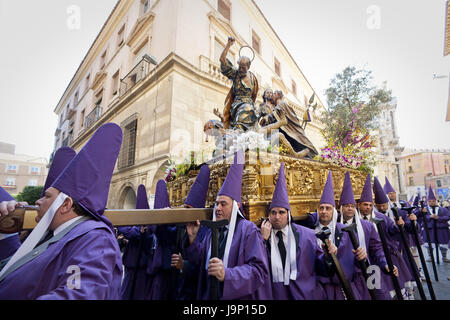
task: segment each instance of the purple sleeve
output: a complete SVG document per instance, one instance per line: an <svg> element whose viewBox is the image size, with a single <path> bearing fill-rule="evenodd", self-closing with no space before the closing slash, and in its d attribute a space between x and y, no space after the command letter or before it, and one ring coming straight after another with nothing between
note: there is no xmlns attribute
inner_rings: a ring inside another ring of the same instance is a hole
<svg viewBox="0 0 450 320"><path fill-rule="evenodd" d="M119 234L123 234L124 237L129 240L135 240L139 239L141 235L139 226L131 226L127 227L117 227Z"/></svg>
<svg viewBox="0 0 450 320"><path fill-rule="evenodd" d="M198 236L197 236L192 244L186 247L183 252L185 256L184 258L186 258L191 264L203 266L205 265L205 263L202 252L206 252L206 246L208 242L207 239L210 238L206 236L202 241L200 241Z"/></svg>
<svg viewBox="0 0 450 320"><path fill-rule="evenodd" d="M448 209L442 207L438 210L440 211L439 213L438 220L442 222L446 222L446 221L450 220L449 212Z"/></svg>
<svg viewBox="0 0 450 320"><path fill-rule="evenodd" d="M369 236L369 243L368 254L371 264L375 264L379 266L380 268L384 268L387 264L382 245L382 243L377 232L375 228L372 224L369 225L368 234L365 236Z"/></svg>
<svg viewBox="0 0 450 320"><path fill-rule="evenodd" d="M222 299L227 300L237 299L253 294L258 289L264 285L266 281L270 281L267 255L263 239L258 229L255 226L246 237L245 248L242 252L245 256L243 265L225 269L225 279Z"/></svg>
<svg viewBox="0 0 450 320"><path fill-rule="evenodd" d="M58 287L54 290L36 299L41 300L92 300L119 299L120 295L120 285L122 274L122 267L120 255L115 238L107 234L102 229L97 229L86 234L78 240L74 240L61 254L68 255L64 267L60 268L58 274L47 276L53 276L58 278ZM78 273L79 277L75 277Z"/></svg>

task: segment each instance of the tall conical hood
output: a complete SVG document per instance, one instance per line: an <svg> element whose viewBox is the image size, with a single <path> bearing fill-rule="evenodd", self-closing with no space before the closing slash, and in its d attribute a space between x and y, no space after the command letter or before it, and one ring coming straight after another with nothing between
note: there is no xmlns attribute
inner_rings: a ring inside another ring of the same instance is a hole
<svg viewBox="0 0 450 320"><path fill-rule="evenodd" d="M137 191L136 204L136 209L149 209L149 205L148 201L147 192L145 187L142 183L141 186L140 184Z"/></svg>
<svg viewBox="0 0 450 320"><path fill-rule="evenodd" d="M350 175L349 171L347 171L345 175L342 191L340 198L339 204L340 206L350 204L356 205L354 195L351 182Z"/></svg>
<svg viewBox="0 0 450 320"><path fill-rule="evenodd" d="M201 166L200 170L193 184L185 201L185 205L186 204L190 205L195 208L204 208L205 206L209 185L210 175L210 170L207 164Z"/></svg>
<svg viewBox="0 0 450 320"><path fill-rule="evenodd" d="M369 173L366 178L364 186L359 200L359 203L368 202L373 203L373 194L372 192L371 177Z"/></svg>
<svg viewBox="0 0 450 320"><path fill-rule="evenodd" d="M1 187L0 188L0 202L5 201L10 201L15 199L6 191Z"/></svg>
<svg viewBox="0 0 450 320"><path fill-rule="evenodd" d="M73 199L96 219L108 223L108 220L102 216L106 207L112 174L118 157L122 141L122 129L116 124L112 123L108 123L101 126L93 135L81 150L70 162L60 175L56 179L51 186L69 196Z"/></svg>
<svg viewBox="0 0 450 320"><path fill-rule="evenodd" d="M234 200L238 203L241 203L242 179L244 165L245 161L244 154L242 150L238 150L235 154L233 164L231 165L226 178L218 194L218 196L222 195L226 195Z"/></svg>
<svg viewBox="0 0 450 320"><path fill-rule="evenodd" d="M382 204L390 202L386 194L377 177L374 178L373 190L375 197L375 203L378 204Z"/></svg>
<svg viewBox="0 0 450 320"><path fill-rule="evenodd" d="M288 194L286 182L285 177L285 169L284 164L282 161L280 166L278 178L273 194L272 201L270 205L270 209L277 207L286 208L289 212L290 208Z"/></svg>
<svg viewBox="0 0 450 320"><path fill-rule="evenodd" d="M329 170L327 180L323 190L321 198L319 204L329 204L335 207L334 191L333 186L332 175L331 170Z"/></svg>
<svg viewBox="0 0 450 320"><path fill-rule="evenodd" d="M155 194L154 205L154 209L161 209L170 207L169 195L168 194L166 183L163 179L159 179L157 183Z"/></svg>
<svg viewBox="0 0 450 320"><path fill-rule="evenodd" d="M53 183L56 179L66 167L73 158L75 157L76 153L72 148L68 147L62 147L57 150L54 155L52 163L48 172L47 176L41 196L43 197L45 192Z"/></svg>
<svg viewBox="0 0 450 320"><path fill-rule="evenodd" d="M392 186L389 181L387 177L385 177L385 184L383 188L385 193L387 194L391 192L395 192L394 188Z"/></svg>
<svg viewBox="0 0 450 320"><path fill-rule="evenodd" d="M434 193L431 187L432 186L429 186L427 198L427 200L436 200L435 194Z"/></svg>

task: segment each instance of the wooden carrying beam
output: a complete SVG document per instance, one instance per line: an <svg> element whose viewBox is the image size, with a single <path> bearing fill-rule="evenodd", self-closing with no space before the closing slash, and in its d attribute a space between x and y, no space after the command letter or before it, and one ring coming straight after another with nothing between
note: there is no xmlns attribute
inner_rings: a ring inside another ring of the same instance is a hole
<svg viewBox="0 0 450 320"><path fill-rule="evenodd" d="M167 224L175 224L193 222L197 220L211 220L213 208L175 208L173 209L129 209L105 210L104 216L108 218L114 226L131 226L144 225ZM37 210L31 206L27 208L17 208L14 212L7 216L0 219L0 233L11 233L18 232L22 230L32 230L37 224L34 219L37 215Z"/></svg>

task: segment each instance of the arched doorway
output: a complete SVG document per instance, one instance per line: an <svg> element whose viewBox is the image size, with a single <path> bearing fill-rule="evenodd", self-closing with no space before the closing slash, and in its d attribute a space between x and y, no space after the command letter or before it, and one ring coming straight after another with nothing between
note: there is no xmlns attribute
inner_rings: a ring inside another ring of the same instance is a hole
<svg viewBox="0 0 450 320"><path fill-rule="evenodd" d="M121 205L122 209L135 209L136 205L136 194L134 190L130 187L126 187L123 191L122 193L120 205Z"/></svg>

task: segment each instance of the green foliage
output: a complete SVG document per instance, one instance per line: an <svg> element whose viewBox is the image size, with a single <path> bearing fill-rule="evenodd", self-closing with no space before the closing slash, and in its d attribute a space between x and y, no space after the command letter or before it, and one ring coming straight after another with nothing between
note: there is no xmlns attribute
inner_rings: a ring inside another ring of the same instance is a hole
<svg viewBox="0 0 450 320"><path fill-rule="evenodd" d="M24 201L31 205L34 205L37 200L41 198L41 195L43 190L43 186L26 186L21 193L20 193L15 197L17 201Z"/></svg>
<svg viewBox="0 0 450 320"><path fill-rule="evenodd" d="M326 126L322 133L326 140L343 141L350 129L350 124L354 119L354 127L359 128L361 134L367 134L371 130L376 129L378 125L376 120L381 111L380 107L392 99L391 90L386 90L386 83L381 89L373 85L371 71L365 70L358 70L354 67L349 66L340 73L335 76L330 82L330 86L325 92L327 98L328 108L328 112L324 113L321 119ZM356 117L353 109L359 108Z"/></svg>

